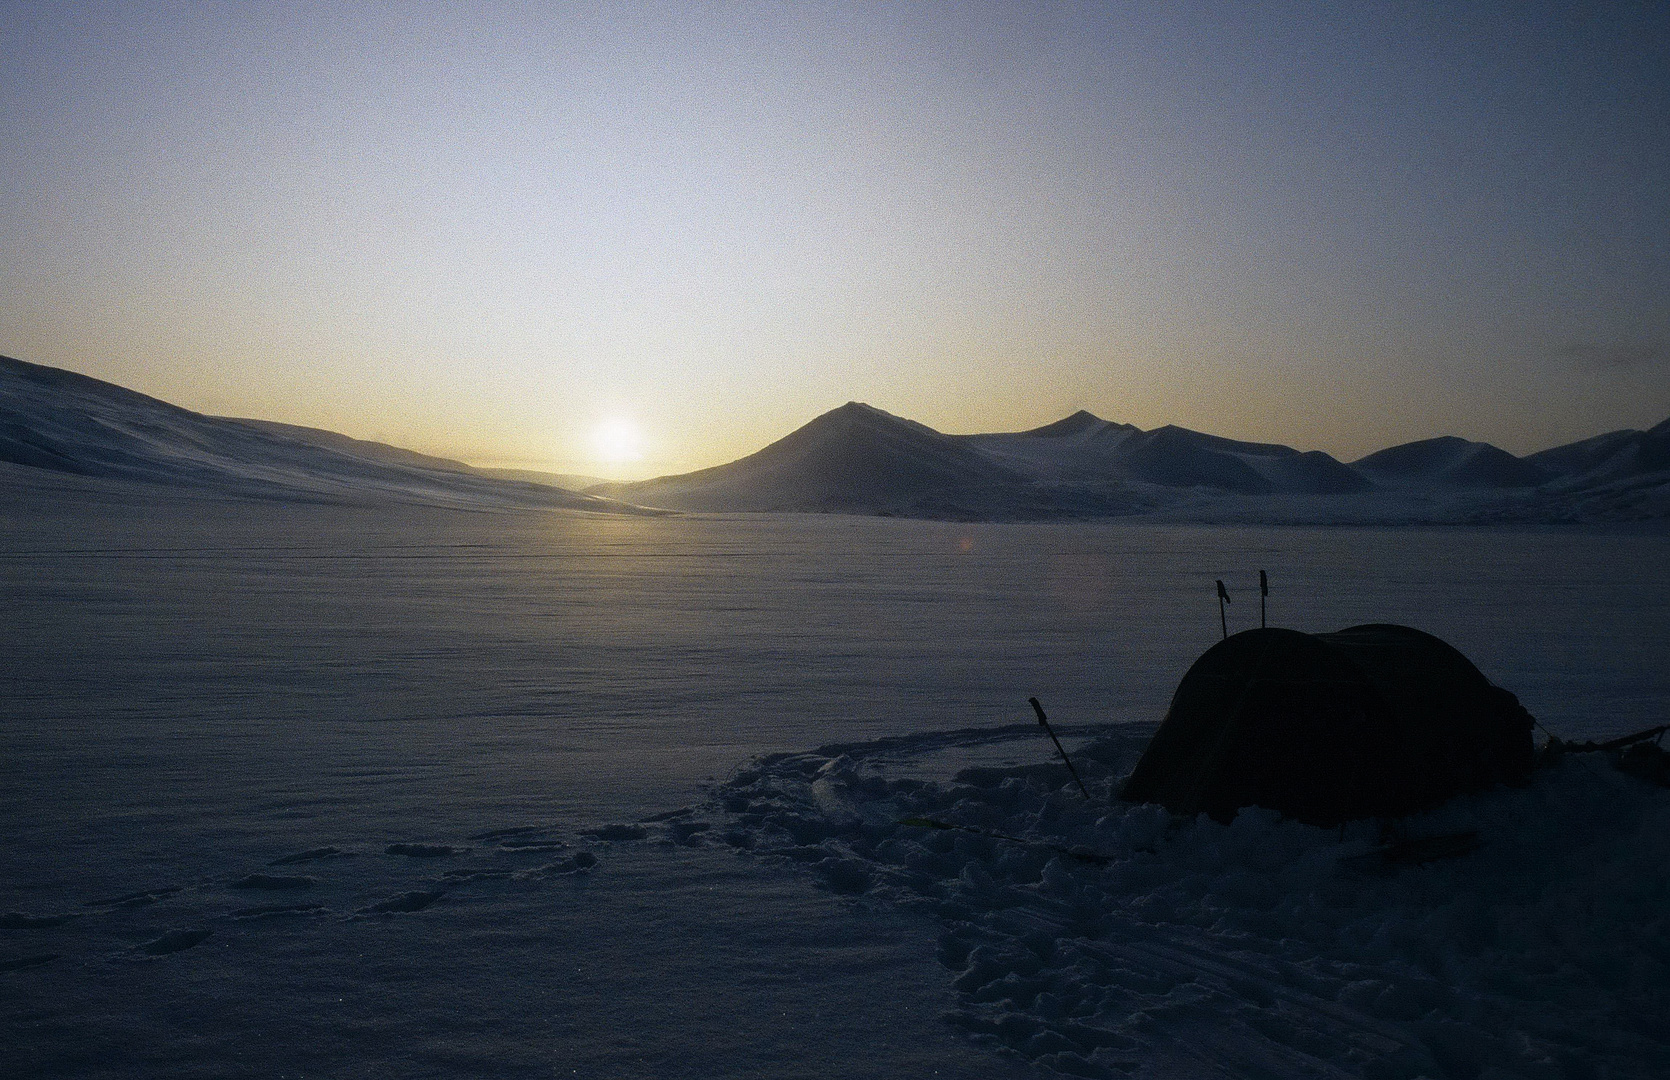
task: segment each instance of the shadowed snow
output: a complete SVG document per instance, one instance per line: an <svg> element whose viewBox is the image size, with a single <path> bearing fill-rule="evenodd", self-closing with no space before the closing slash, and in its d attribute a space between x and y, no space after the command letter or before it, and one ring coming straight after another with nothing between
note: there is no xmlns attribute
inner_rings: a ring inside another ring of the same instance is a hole
<svg viewBox="0 0 1670 1080"><path fill-rule="evenodd" d="M1522 790L1496 789L1399 823L1406 837L1478 834L1478 849L1419 866L1376 857L1377 827L1368 821L1325 831L1254 808L1229 824L1172 818L1159 806L1120 804L1110 796L1143 749L1150 726L1079 728L1072 757L1094 796L1087 802L1028 727L940 733L767 756L740 771L714 794L722 840L744 851L801 865L834 893L930 913L942 926L940 957L959 994L956 1024L1051 1075L1341 1077L1667 1075L1670 1043L1660 1022L1670 1005L1670 793L1618 772L1600 755L1567 758ZM973 765L936 776L936 758L991 754L1006 744L1035 753L1036 764Z"/></svg>

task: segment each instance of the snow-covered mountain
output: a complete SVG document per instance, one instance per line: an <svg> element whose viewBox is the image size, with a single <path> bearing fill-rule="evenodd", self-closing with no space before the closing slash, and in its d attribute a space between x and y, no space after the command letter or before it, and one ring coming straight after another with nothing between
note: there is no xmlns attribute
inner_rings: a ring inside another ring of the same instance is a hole
<svg viewBox="0 0 1670 1080"><path fill-rule="evenodd" d="M1670 520L1670 420L1647 432L1621 431L1521 458L1487 444L1448 436L1391 447L1348 465L1323 452L1227 439L1170 425L1147 431L1080 411L1044 427L1016 433L949 435L853 401L829 412L751 456L700 472L587 489L636 502L695 511L791 510L963 518L1091 517L1150 513L1178 520L1362 523L1523 522Z"/></svg>
<svg viewBox="0 0 1670 1080"><path fill-rule="evenodd" d="M535 507L642 513L640 508L539 483L512 481L483 474L461 463L316 429L262 421L210 417L80 374L0 357L0 461L45 472L167 486L236 496L315 501L399 501L462 506Z"/></svg>
<svg viewBox="0 0 1670 1080"><path fill-rule="evenodd" d="M977 435L960 437L1032 480L1063 479L1103 482L1113 480L1166 488L1201 488L1253 494L1284 493L1336 493L1363 490L1371 486L1364 478L1321 451L1301 452L1288 446L1235 441L1171 425L1145 432L1131 425L1110 423L1082 410L1059 422L1015 435Z"/></svg>
<svg viewBox="0 0 1670 1080"><path fill-rule="evenodd" d="M1662 476L1670 472L1670 419L1646 431L1622 430L1530 455L1526 461L1568 480L1573 478L1595 483L1604 483Z"/></svg>
<svg viewBox="0 0 1670 1080"><path fill-rule="evenodd" d="M0 460L14 476L68 474L249 497L362 501L403 501L465 506L548 507L618 512L709 511L833 512L958 519L1023 519L1149 515L1171 520L1333 524L1633 522L1670 523L1670 419L1647 431L1621 430L1521 457L1487 444L1445 436L1388 448L1346 465L1323 452L1227 439L1170 425L1147 431L1080 411L1044 427L1013 433L950 435L855 401L836 408L747 457L714 468L627 484L596 484L582 492L326 431L264 421L205 416L87 376L0 357Z"/></svg>
<svg viewBox="0 0 1670 1080"><path fill-rule="evenodd" d="M1353 463L1353 467L1379 484L1390 487L1443 488L1525 488L1534 487L1552 478L1553 472L1528 459L1519 458L1490 444L1465 440L1453 435L1397 445L1369 455Z"/></svg>
<svg viewBox="0 0 1670 1080"><path fill-rule="evenodd" d="M861 403L851 402L820 416L781 439L742 459L696 472L634 483L601 485L589 491L676 509L727 511L805 510L931 516L1025 513L1027 501L1042 503L1021 477L969 443Z"/></svg>

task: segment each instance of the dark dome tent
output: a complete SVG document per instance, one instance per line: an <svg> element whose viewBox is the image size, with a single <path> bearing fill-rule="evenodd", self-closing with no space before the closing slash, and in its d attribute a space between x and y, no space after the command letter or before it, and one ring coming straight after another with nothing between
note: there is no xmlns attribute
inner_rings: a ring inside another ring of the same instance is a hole
<svg viewBox="0 0 1670 1080"><path fill-rule="evenodd" d="M1122 790L1123 799L1158 803L1179 814L1205 813L1227 823L1241 807L1259 805L1310 824L1331 825L1363 817L1396 817L1425 810L1454 796L1498 784L1525 782L1533 769L1532 719L1511 692L1492 685L1459 651L1432 635L1402 625L1370 624L1318 635L1277 628L1249 630L1225 639L1201 656L1181 681L1165 718Z"/></svg>

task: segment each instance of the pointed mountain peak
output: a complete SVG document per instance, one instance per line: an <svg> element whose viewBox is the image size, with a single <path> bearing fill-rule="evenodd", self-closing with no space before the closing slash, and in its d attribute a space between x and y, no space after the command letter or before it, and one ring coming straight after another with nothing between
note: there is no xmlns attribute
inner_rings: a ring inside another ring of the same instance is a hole
<svg viewBox="0 0 1670 1080"><path fill-rule="evenodd" d="M798 431L903 429L937 438L945 438L942 434L927 426L858 401L850 402L821 414L801 427Z"/></svg>
<svg viewBox="0 0 1670 1080"><path fill-rule="evenodd" d="M849 401L814 418L811 422L831 418L881 420L900 420L901 418L863 402Z"/></svg>
<svg viewBox="0 0 1670 1080"><path fill-rule="evenodd" d="M1085 410L1081 409L1062 419L1040 427L1018 433L1024 436L1045 438L1070 436L1085 432L1123 425L1114 425Z"/></svg>

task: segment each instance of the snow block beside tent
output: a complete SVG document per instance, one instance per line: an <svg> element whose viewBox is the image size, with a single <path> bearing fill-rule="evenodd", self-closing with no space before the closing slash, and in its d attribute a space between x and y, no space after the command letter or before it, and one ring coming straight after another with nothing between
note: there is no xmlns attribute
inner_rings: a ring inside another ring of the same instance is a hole
<svg viewBox="0 0 1670 1080"><path fill-rule="evenodd" d="M1369 624L1319 636L1277 628L1251 630L1226 638L1196 661L1178 687L1166 717L1122 790L1123 799L1158 803L1179 814L1205 813L1227 823L1241 807L1262 806L1304 822L1323 826L1373 816L1401 816L1426 810L1452 797L1498 784L1525 782L1534 766L1532 719L1512 693L1493 685L1458 651L1436 637L1403 625Z"/></svg>

